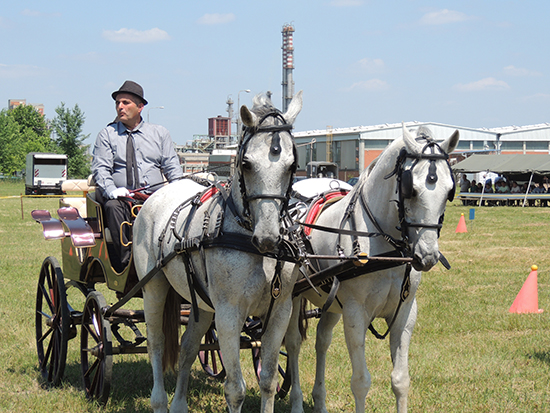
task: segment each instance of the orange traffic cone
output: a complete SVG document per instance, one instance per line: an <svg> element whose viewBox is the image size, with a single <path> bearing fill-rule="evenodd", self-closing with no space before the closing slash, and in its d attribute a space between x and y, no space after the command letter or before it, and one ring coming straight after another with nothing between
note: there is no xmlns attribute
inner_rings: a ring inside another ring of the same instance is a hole
<svg viewBox="0 0 550 413"><path fill-rule="evenodd" d="M462 213L458 224L456 229L455 233L466 233L467 231L464 215L463 213Z"/></svg>
<svg viewBox="0 0 550 413"><path fill-rule="evenodd" d="M538 308L538 302L537 265L532 265L530 273L509 310L510 313L542 313L544 310Z"/></svg>

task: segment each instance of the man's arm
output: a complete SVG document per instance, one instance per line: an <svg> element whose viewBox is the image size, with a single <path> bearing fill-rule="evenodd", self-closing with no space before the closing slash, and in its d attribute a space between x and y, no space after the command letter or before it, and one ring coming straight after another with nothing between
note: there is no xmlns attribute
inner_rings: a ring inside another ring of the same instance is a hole
<svg viewBox="0 0 550 413"><path fill-rule="evenodd" d="M107 197L117 188L112 177L114 166L114 153L109 139L107 130L103 129L97 136L93 151L92 170L93 176L96 183Z"/></svg>

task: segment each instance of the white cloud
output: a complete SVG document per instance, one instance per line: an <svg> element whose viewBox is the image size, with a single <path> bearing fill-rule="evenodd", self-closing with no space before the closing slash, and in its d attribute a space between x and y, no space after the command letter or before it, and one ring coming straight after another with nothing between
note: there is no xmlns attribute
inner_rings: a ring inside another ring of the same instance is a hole
<svg viewBox="0 0 550 413"><path fill-rule="evenodd" d="M506 90L510 88L506 82L498 80L492 77L488 77L477 81L465 84L458 84L454 86L454 89L461 91L469 92L474 91L479 91L490 90L497 91Z"/></svg>
<svg viewBox="0 0 550 413"><path fill-rule="evenodd" d="M41 75L44 71L40 68L36 66L28 65L15 65L1 64L0 62L0 79L18 79L31 77L35 77Z"/></svg>
<svg viewBox="0 0 550 413"><path fill-rule="evenodd" d="M123 43L150 43L168 40L171 38L167 32L158 28L141 31L134 29L123 28L117 31L109 30L103 30L103 37L109 41Z"/></svg>
<svg viewBox="0 0 550 413"><path fill-rule="evenodd" d="M374 59L364 58L361 59L353 65L353 69L360 72L367 73L382 73L385 69L385 64L383 60L378 58Z"/></svg>
<svg viewBox="0 0 550 413"><path fill-rule="evenodd" d="M386 90L389 86L386 81L378 79L369 79L371 80L357 82L353 84L349 87L344 90L349 91L358 90L363 91L367 91Z"/></svg>
<svg viewBox="0 0 550 413"><path fill-rule="evenodd" d="M508 66L503 69L504 73L508 75L521 77L532 76L541 76L541 73L536 71L524 68L518 68L512 65L511 65L509 66Z"/></svg>
<svg viewBox="0 0 550 413"><path fill-rule="evenodd" d="M461 22L473 19L475 17L471 17L461 12L445 9L436 11L425 14L420 20L420 23L424 25L442 25L452 23Z"/></svg>
<svg viewBox="0 0 550 413"><path fill-rule="evenodd" d="M536 93L536 94L528 96L523 97L521 101L528 102L550 101L550 94L542 93Z"/></svg>
<svg viewBox="0 0 550 413"><path fill-rule="evenodd" d="M27 9L25 9L20 13L25 16L36 17L60 17L62 13L46 13L35 10Z"/></svg>
<svg viewBox="0 0 550 413"><path fill-rule="evenodd" d="M198 23L202 25L214 25L225 24L235 20L235 15L232 13L223 14L215 13L213 14L206 14L202 16L202 17L198 19Z"/></svg>
<svg viewBox="0 0 550 413"><path fill-rule="evenodd" d="M329 2L331 6L340 7L353 7L360 6L363 4L363 0L333 0Z"/></svg>

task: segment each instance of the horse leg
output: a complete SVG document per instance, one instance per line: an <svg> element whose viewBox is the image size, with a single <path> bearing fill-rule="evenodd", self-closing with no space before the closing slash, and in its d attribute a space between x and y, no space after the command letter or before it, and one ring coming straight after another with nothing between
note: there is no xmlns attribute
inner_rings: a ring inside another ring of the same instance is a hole
<svg viewBox="0 0 550 413"><path fill-rule="evenodd" d="M403 315L402 319L397 319L392 328L390 334L390 345L393 368L391 376L392 389L396 398L397 410L398 413L405 413L407 409L408 394L410 383L408 364L408 359L409 347L412 334L416 322L417 312L417 306L415 298L409 309L404 306L400 310Z"/></svg>
<svg viewBox="0 0 550 413"><path fill-rule="evenodd" d="M218 339L226 373L226 380L224 386L226 402L228 406L229 413L240 413L246 392L246 384L242 375L240 361L240 333L242 329L246 315L240 314L237 308L220 308L216 307L216 327L218 334Z"/></svg>
<svg viewBox="0 0 550 413"><path fill-rule="evenodd" d="M301 304L301 298L298 297L293 300L293 307L289 324L285 338L285 345L288 357L287 362L287 369L286 374L290 375L291 383L291 388L289 397L292 408L291 413L303 413L303 395L300 384L299 371L299 356L301 348L301 343L302 339L299 327L299 320Z"/></svg>
<svg viewBox="0 0 550 413"><path fill-rule="evenodd" d="M147 335L147 348L153 372L153 387L151 395L151 406L155 413L167 413L168 400L164 385L163 364L164 343L165 339L162 329L163 323L164 306L169 288L169 284L164 274L159 273L149 281L143 290L143 298Z"/></svg>
<svg viewBox="0 0 550 413"><path fill-rule="evenodd" d="M351 389L355 399L356 413L364 413L366 397L371 385L371 377L366 364L365 353L365 341L367 328L370 323L364 310L361 305L354 305L354 302L347 302L344 311L343 322L344 320L344 332L347 346L352 366Z"/></svg>
<svg viewBox="0 0 550 413"><path fill-rule="evenodd" d="M262 364L259 386L260 386L262 402L261 413L272 413L274 409L274 404L278 374L279 354L283 339L288 326L288 323L292 309L292 301L289 299L278 304L271 313L267 328L262 336L261 358ZM263 320L265 326L266 320Z"/></svg>
<svg viewBox="0 0 550 413"><path fill-rule="evenodd" d="M340 318L340 314L325 312L320 319L317 327L315 348L316 350L316 364L315 383L312 391L312 395L314 402L314 413L326 413L326 388L325 381L326 359L327 352L332 340L332 331Z"/></svg>
<svg viewBox="0 0 550 413"><path fill-rule="evenodd" d="M192 311L189 317L189 322L181 340L181 346L179 366L179 370L174 398L171 404L170 413L188 413L187 399L186 398L188 387L191 368L197 356L202 338L206 333L211 325L214 313L205 311L199 309L198 322L195 322L194 314Z"/></svg>

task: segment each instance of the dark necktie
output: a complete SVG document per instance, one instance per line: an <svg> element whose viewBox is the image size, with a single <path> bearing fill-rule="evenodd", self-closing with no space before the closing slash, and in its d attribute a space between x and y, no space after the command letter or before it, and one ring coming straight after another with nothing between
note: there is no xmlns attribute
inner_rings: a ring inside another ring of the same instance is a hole
<svg viewBox="0 0 550 413"><path fill-rule="evenodd" d="M128 134L126 148L127 186L130 189L136 189L139 185L139 177L134 146L131 132L127 131Z"/></svg>

